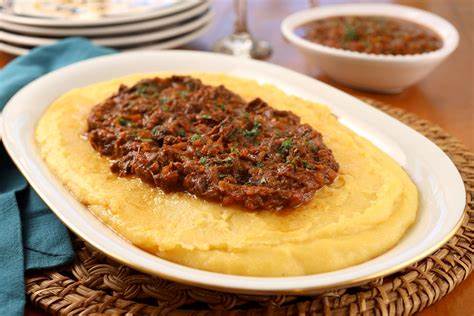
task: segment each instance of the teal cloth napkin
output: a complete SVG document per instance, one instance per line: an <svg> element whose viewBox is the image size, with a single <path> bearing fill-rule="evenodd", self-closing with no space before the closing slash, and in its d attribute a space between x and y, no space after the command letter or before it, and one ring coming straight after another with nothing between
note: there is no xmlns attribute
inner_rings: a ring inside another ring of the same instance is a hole
<svg viewBox="0 0 474 316"><path fill-rule="evenodd" d="M11 161L2 144L0 148L0 279L0 315L23 315L25 302L24 275L26 271L57 266L68 263L73 259L74 255L68 231L37 195ZM4 107L7 102L17 91L30 82L49 72L75 62L102 55L113 53L114 50L96 46L86 39L80 38L68 38L52 45L40 47L32 50L29 54L17 58L0 71L0 110Z"/></svg>

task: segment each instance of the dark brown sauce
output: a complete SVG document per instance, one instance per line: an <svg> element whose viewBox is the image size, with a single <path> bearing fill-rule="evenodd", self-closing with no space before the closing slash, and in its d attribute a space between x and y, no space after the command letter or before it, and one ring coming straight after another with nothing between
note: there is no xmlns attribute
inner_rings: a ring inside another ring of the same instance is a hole
<svg viewBox="0 0 474 316"><path fill-rule="evenodd" d="M238 95L222 86L214 87L202 84L200 80L189 77L174 76L166 79L155 78L143 80L132 87L121 86L118 92L93 108L88 119L88 139L95 150L112 160L111 171L121 176L137 176L145 182L168 191L185 191L206 199L227 205L236 204L252 210L294 208L310 200L318 189L333 182L337 174L338 166L330 150L323 143L321 134L308 125L300 123L300 118L290 112L275 110L259 98L247 103Z"/></svg>
<svg viewBox="0 0 474 316"><path fill-rule="evenodd" d="M440 36L430 29L421 25L404 20L380 16L338 16L312 21L300 27L296 32L306 39L313 42L330 47L366 53L377 54L406 55L427 53L440 49L443 44Z"/></svg>

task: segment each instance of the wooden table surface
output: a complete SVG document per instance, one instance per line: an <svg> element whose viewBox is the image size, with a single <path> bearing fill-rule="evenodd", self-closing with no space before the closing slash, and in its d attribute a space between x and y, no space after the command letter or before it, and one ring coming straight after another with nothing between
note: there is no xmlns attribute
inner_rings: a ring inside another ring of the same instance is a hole
<svg viewBox="0 0 474 316"><path fill-rule="evenodd" d="M447 60L425 79L416 85L399 94L393 95L377 94L358 91L340 85L321 73L308 69L302 56L280 36L279 26L282 19L289 14L307 7L309 1L299 0L249 0L249 27L255 36L269 41L273 45L274 53L269 62L281 65L312 76L354 95L372 98L412 112L439 125L465 143L470 149L474 149L474 116L473 81L474 77L473 60L473 15L474 0L405 0L396 2L417 7L440 15L450 21L460 32L460 43L458 49ZM471 276L450 294L419 314L424 316L447 315L474 315L474 276ZM187 49L208 50L217 39L231 32L232 28L232 6L230 0L215 0L214 5L217 12L213 27L201 38L184 47ZM0 68L15 57L0 52ZM37 310L28 306L26 315L43 315ZM324 5L334 2L350 2L348 1L325 1L321 0L319 4Z"/></svg>

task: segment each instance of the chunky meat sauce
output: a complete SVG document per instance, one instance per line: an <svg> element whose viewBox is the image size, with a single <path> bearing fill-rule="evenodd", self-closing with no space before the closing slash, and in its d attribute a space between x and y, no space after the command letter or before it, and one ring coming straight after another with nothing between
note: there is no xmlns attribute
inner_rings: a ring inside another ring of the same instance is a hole
<svg viewBox="0 0 474 316"><path fill-rule="evenodd" d="M321 134L306 124L301 124L299 117L290 112L275 110L259 98L247 102L224 86L214 87L205 85L199 80L184 76L175 76L165 79L156 78L143 80L132 87L121 86L116 94L94 107L88 119L88 139L95 150L111 159L111 171L121 176L137 176L147 183L161 188L165 191L185 191L205 199L228 205L239 205L251 210L294 208L311 199L316 191L325 185L331 184L337 175L338 165L329 149L323 143Z"/></svg>
<svg viewBox="0 0 474 316"><path fill-rule="evenodd" d="M441 48L443 44L440 36L430 29L421 25L409 21L381 16L337 16L313 21L306 24L299 31L303 33L303 37L309 40L326 46L365 53L403 55L420 54L437 50Z"/></svg>

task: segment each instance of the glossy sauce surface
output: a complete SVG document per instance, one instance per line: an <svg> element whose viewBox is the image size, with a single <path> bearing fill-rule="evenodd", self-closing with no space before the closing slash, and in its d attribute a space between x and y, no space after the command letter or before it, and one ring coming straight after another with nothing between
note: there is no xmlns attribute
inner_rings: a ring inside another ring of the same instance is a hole
<svg viewBox="0 0 474 316"><path fill-rule="evenodd" d="M434 51L442 48L442 40L435 32L421 25L404 20L380 16L339 16L313 21L308 23L299 28L297 31L301 36L310 41L323 45L335 48L373 54L380 54L403 55L420 54Z"/></svg>
<svg viewBox="0 0 474 316"><path fill-rule="evenodd" d="M259 98L246 102L238 95L222 86L215 87L204 85L200 80L190 77L175 76L164 79L156 78L143 80L131 87L121 86L118 92L93 109L88 120L88 138L94 149L112 159L111 171L121 176L137 176L147 183L157 186L166 191L185 191L209 200L220 202L224 205L239 205L252 210L294 208L310 200L318 189L333 182L339 167L330 151L323 142L322 135L307 124L301 124L299 117L288 111L275 110Z"/></svg>

